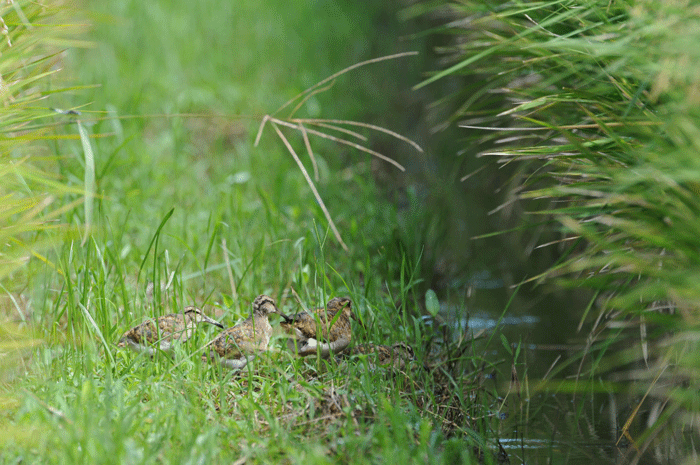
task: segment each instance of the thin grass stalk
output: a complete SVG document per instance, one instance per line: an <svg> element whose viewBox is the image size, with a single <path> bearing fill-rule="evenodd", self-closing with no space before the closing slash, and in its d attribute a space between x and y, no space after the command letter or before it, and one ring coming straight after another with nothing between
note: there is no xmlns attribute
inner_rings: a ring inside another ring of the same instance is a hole
<svg viewBox="0 0 700 465"><path fill-rule="evenodd" d="M295 101L300 98L322 86L325 84L334 80L342 75L360 67L384 61L396 59L410 56L414 56L418 54L418 52L405 52L376 58L354 64L320 81L311 87L302 92L288 101L275 111L273 115L278 113Z"/></svg>
<svg viewBox="0 0 700 465"><path fill-rule="evenodd" d="M394 160L363 145L319 131L308 128L304 124L309 124L334 130L357 138L364 142L367 138L355 132L336 126L340 125L348 125L361 127L389 135L410 145L419 152L423 152L422 148L415 142L393 131L374 125L366 123L342 120L322 119L305 119L293 118L294 114L307 102L309 98L317 93L324 92L331 88L336 78L350 71L359 67L387 60L416 55L418 52L406 52L364 61L348 67L319 82L291 99L270 115L265 115L262 119L255 138L254 147L259 144L265 125L269 122L273 123L276 132L292 155L309 185L323 211L336 238L344 250L349 250L341 238L334 223L332 223L331 216L306 171L286 138L282 139L281 133L276 125L282 125L300 131L307 153L311 159L315 181L319 181L318 167L309 138L309 134L341 144L349 146L390 163L402 171L406 171L404 167ZM273 116L297 100L300 100L290 113L286 121ZM327 82L332 83L324 87Z"/></svg>
<svg viewBox="0 0 700 465"><path fill-rule="evenodd" d="M307 128L305 128L304 132L345 145L352 147L356 149L367 153L383 160L395 166L401 171L405 171L405 168L399 163L389 157L354 142L336 137L322 132ZM298 129L298 125L274 118L270 118L271 121L277 124L289 127L294 129Z"/></svg>
<svg viewBox="0 0 700 465"><path fill-rule="evenodd" d="M302 172L303 175L310 187L330 226L337 240L345 251L348 252L349 250L347 246L342 239L338 230L333 221L331 216L315 186L311 178L295 152L294 149L275 123L276 121L272 122L273 127Z"/></svg>
<svg viewBox="0 0 700 465"><path fill-rule="evenodd" d="M345 120L323 119L301 119L297 118L290 121L308 124L315 124L322 127L326 127L341 131L344 129L338 128L337 125L347 125L360 127L369 129L387 134L412 146L418 152L423 153L422 147L410 139L395 132L383 127L367 123ZM366 138L365 137L353 132L349 133L366 142ZM329 124L332 126L327 126Z"/></svg>

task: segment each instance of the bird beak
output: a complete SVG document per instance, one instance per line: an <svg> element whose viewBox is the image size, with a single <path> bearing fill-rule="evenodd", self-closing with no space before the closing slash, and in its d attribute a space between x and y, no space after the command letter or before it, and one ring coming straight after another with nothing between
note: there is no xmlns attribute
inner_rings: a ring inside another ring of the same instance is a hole
<svg viewBox="0 0 700 465"><path fill-rule="evenodd" d="M203 320L208 323L218 327L222 329L224 329L224 325L217 321L203 314L202 313Z"/></svg>
<svg viewBox="0 0 700 465"><path fill-rule="evenodd" d="M275 313L277 313L285 322L289 322L293 319L292 318L282 312L275 306Z"/></svg>

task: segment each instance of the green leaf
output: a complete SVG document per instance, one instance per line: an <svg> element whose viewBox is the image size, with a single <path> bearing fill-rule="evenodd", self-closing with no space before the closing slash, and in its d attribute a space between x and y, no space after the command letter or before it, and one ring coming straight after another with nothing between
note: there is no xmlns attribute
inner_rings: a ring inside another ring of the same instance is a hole
<svg viewBox="0 0 700 465"><path fill-rule="evenodd" d="M440 304L437 296L435 292L431 289L426 292L425 299L425 305L427 310L433 317L437 316L440 310Z"/></svg>

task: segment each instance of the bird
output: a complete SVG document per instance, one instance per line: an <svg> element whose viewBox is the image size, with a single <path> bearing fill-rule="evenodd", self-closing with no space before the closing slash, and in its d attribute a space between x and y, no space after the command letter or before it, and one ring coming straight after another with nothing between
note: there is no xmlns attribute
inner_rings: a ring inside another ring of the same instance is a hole
<svg viewBox="0 0 700 465"><path fill-rule="evenodd" d="M213 340L209 343L210 349L208 358L219 362L223 367L238 370L244 368L258 353L267 349L272 331L268 316L273 313L282 314L277 307L273 299L265 295L259 295L253 302L251 316L234 326L223 331Z"/></svg>
<svg viewBox="0 0 700 465"><path fill-rule="evenodd" d="M353 318L351 299L344 297L337 297L330 300L324 308L315 309L313 313L301 312L289 317L283 315L282 327L295 337L296 341L289 341L293 344L296 343L296 353L301 356L306 356L318 353L323 357L327 357L331 353L340 353L348 347L352 338L350 319Z"/></svg>
<svg viewBox="0 0 700 465"><path fill-rule="evenodd" d="M387 366L391 365L395 368L402 369L409 363L415 360L415 354L411 346L403 342L399 342L392 345L385 345L369 343L356 345L350 350L348 354L343 354L343 358L347 358L351 355L368 355L368 361L373 364L379 366Z"/></svg>
<svg viewBox="0 0 700 465"><path fill-rule="evenodd" d="M197 325L203 321L223 329L222 324L206 315L198 308L194 306L188 306L180 313L175 313L149 319L125 332L120 339L117 345L119 347L127 347L138 352L144 352L153 357L157 350L154 346L158 347L161 351L168 352L172 350L174 340L184 342L192 336Z"/></svg>

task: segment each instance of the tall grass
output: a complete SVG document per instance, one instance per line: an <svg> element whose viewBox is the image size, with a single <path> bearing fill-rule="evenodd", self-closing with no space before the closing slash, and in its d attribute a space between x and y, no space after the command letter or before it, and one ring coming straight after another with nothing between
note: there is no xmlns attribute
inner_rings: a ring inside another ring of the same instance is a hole
<svg viewBox="0 0 700 465"><path fill-rule="evenodd" d="M62 214L76 206L70 203L56 207L55 202L61 195L80 194L80 190L70 190L51 172L55 166L51 159L48 142L56 136L57 115L49 107L64 90L57 74L62 64L63 50L67 47L78 43L73 39L80 26L65 24L66 12L58 6L48 8L27 2L10 2L0 8L2 40L0 44L1 59L0 64L0 119L2 134L0 141L0 196L2 200L0 211L0 241L5 245L0 268L0 279L8 279L32 258L45 259L40 251L50 243L50 230L56 230Z"/></svg>
<svg viewBox="0 0 700 465"><path fill-rule="evenodd" d="M59 266L52 252L60 241L75 234L65 223L65 215L74 211L84 200L84 189L72 188L56 174L58 159L52 149L53 141L64 136L60 127L68 121L50 107L60 105L61 95L76 88L68 89L60 73L67 48L83 45L78 38L84 27L72 21L69 7L58 3L48 6L26 1L3 2L0 8L0 242L2 249L0 256L0 351L2 352L0 402L4 406L0 421L2 428L2 448L15 442L33 442L33 437L41 433L36 425L15 423L11 417L22 403L22 396L17 391L19 381L30 369L33 350L38 350L46 342L44 333L35 329L39 319L32 268L46 268L56 272ZM74 130L73 136L76 140L79 136Z"/></svg>
<svg viewBox="0 0 700 465"><path fill-rule="evenodd" d="M67 88L59 73L67 46L84 45L76 39L84 27L66 21L70 11L63 5L48 7L22 1L9 3L0 7L2 40L0 44L0 97L2 101L0 108L0 222L0 241L4 245L0 261L0 282L2 286L2 317L25 322L33 320L31 300L34 295L27 289L28 271L26 266L31 260L55 270L58 266L47 251L70 232L63 221L67 212L73 211L83 200L84 189L72 188L56 175L57 157L52 152L52 141L65 137L59 127L69 122L50 107L60 101L61 94L78 88ZM74 131L72 137L78 139L79 135Z"/></svg>
<svg viewBox="0 0 700 465"><path fill-rule="evenodd" d="M482 155L494 158L502 168L511 171L512 205L521 205L536 222L548 222L560 235L542 246L558 247L561 260L534 281L555 278L563 286L589 288L594 297L580 324L590 331L586 350L580 355L578 389L625 389L635 394L636 407L620 420L620 433L641 453L656 445L659 452L685 431L696 437L698 408L692 375L697 369L697 314L700 302L700 235L698 183L700 176L700 110L700 76L695 65L700 58L700 17L697 3L562 1L544 2L465 2L445 8L455 20L436 31L458 38L441 50L448 64L419 85L424 86L447 76L463 76L467 83L457 97L463 105L453 118ZM646 429L632 433L634 423Z"/></svg>

